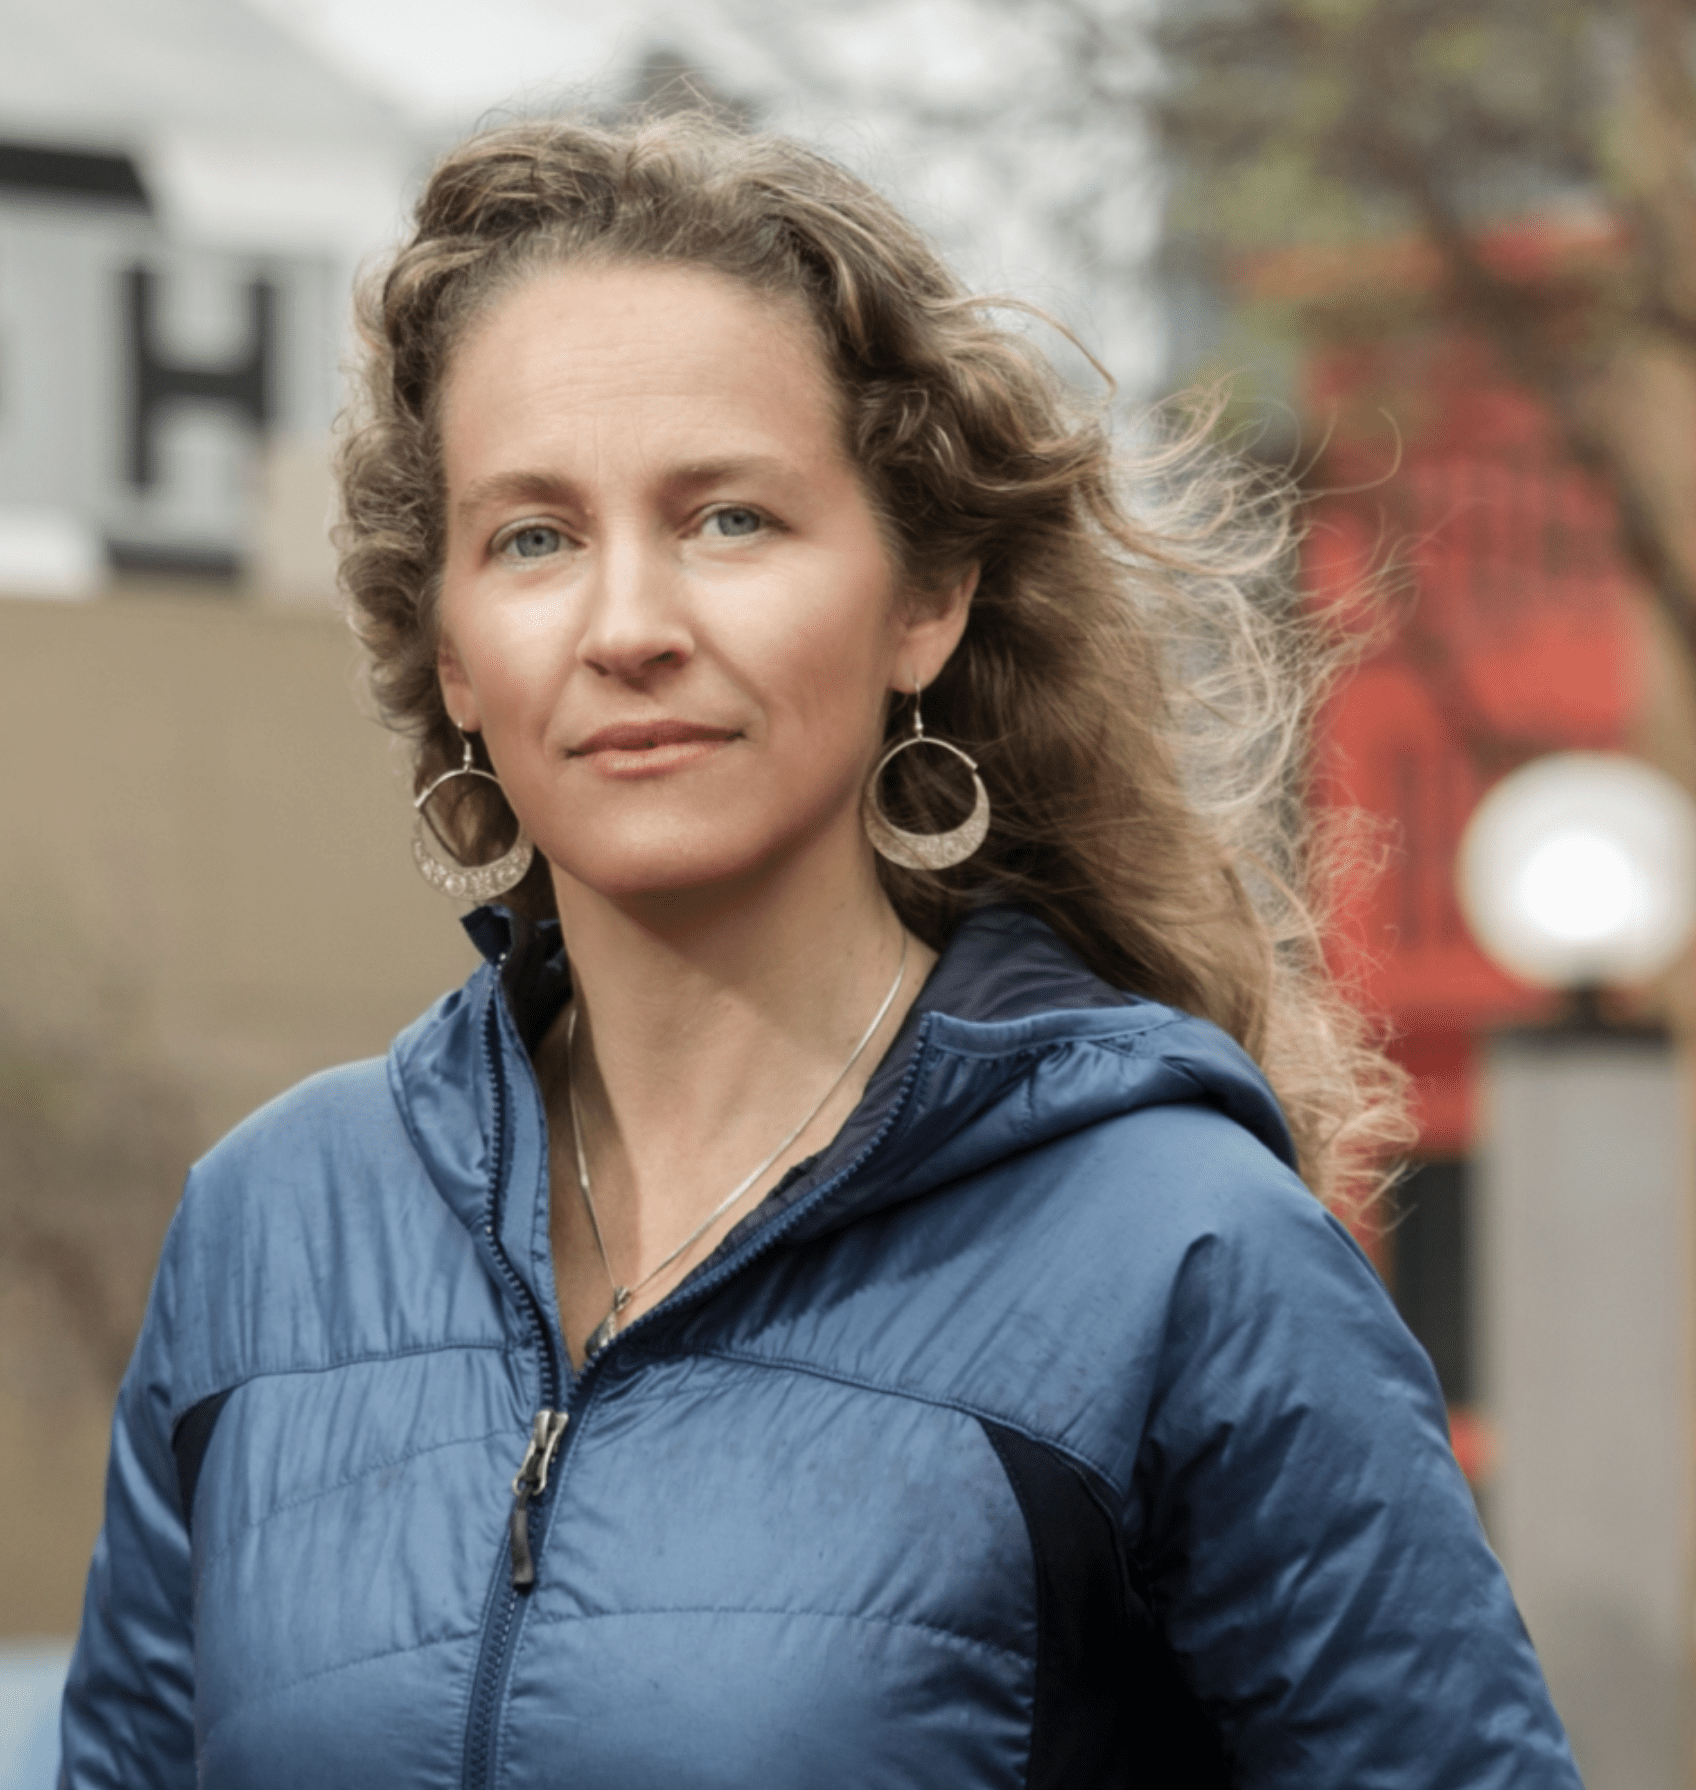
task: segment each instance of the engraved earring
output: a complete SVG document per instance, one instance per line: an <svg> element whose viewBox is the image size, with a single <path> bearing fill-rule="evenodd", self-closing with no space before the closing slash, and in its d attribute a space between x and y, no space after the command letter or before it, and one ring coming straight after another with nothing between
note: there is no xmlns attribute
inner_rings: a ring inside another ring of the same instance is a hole
<svg viewBox="0 0 1696 1790"><path fill-rule="evenodd" d="M450 898L483 903L509 891L523 879L531 864L535 849L520 825L512 845L501 856L484 865L470 866L444 860L432 846L432 840L445 850L452 850L429 817L426 804L446 784L459 777L477 777L500 787L498 778L474 765L472 741L462 728L463 758L461 765L438 776L414 798L415 819L411 851L419 872L432 887Z"/></svg>
<svg viewBox="0 0 1696 1790"><path fill-rule="evenodd" d="M975 760L946 740L925 734L920 705L920 687L915 683L913 733L888 749L881 757L866 786L862 804L862 823L874 850L890 861L908 869L936 871L962 863L979 849L988 834L992 809ZM971 771L975 805L966 819L953 829L933 834L919 834L895 826L882 810L878 793L882 773L897 755L918 745L930 745L951 753Z"/></svg>

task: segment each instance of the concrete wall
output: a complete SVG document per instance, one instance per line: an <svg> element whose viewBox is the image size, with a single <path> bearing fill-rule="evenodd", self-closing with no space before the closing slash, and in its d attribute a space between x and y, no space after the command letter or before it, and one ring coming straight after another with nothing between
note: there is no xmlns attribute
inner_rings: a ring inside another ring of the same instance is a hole
<svg viewBox="0 0 1696 1790"><path fill-rule="evenodd" d="M381 1051L396 1030L465 974L475 959L450 906L417 878L406 847L410 820L402 756L357 695L357 647L336 617L309 609L271 611L224 597L154 591L83 604L0 600L0 1018L29 1043L60 1054L118 1045L181 1121L164 1146L175 1181L190 1158L256 1105L322 1066ZM16 1274L0 1281L0 1635L70 1633L98 1517L109 1391L99 1372L43 1357L40 1304ZM134 1248L152 1258L158 1225L149 1218Z"/></svg>
<svg viewBox="0 0 1696 1790"><path fill-rule="evenodd" d="M1484 1081L1487 1128L1480 1163L1486 1392L1501 1455L1488 1493L1493 1533L1590 1790L1687 1790L1692 1781L1692 1594L1696 1589L1696 1458L1692 1457L1693 1361L1690 1068L1672 1047L1644 1037L1550 1033L1507 1035L1491 1045Z"/></svg>

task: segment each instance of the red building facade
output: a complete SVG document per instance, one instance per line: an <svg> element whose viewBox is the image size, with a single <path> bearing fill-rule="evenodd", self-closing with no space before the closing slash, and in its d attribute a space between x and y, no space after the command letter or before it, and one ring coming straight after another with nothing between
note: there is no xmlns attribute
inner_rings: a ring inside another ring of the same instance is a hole
<svg viewBox="0 0 1696 1790"><path fill-rule="evenodd" d="M1508 379L1485 344L1429 321L1392 330L1363 331L1309 355L1304 409L1316 434L1330 434L1310 508L1304 571L1316 603L1339 602L1363 629L1363 657L1321 714L1314 764L1317 803L1365 815L1370 847L1346 894L1335 948L1338 968L1391 1029L1394 1054L1414 1078L1420 1141L1391 1224L1369 1241L1404 1315L1432 1356L1449 1402L1456 1454L1475 1483L1488 1479L1489 1436L1475 1413L1473 1223L1468 1160L1475 1144L1478 1046L1492 1029L1548 1015L1552 999L1497 969L1473 942L1459 909L1454 872L1462 831L1486 789L1515 766L1552 750L1624 748L1640 706L1645 647L1641 609L1616 546L1610 497L1568 459L1549 414Z"/></svg>
<svg viewBox="0 0 1696 1790"><path fill-rule="evenodd" d="M1319 601L1374 587L1382 593L1363 660L1323 713L1315 764L1317 800L1374 817L1384 851L1377 878L1362 878L1343 919L1339 965L1394 1029L1396 1053L1416 1078L1422 1155L1465 1157L1473 1139L1472 1063L1476 1039L1490 1029L1547 1012L1547 998L1490 964L1468 934L1455 895L1454 863L1461 832L1485 789L1514 766L1551 750L1622 748L1639 702L1643 645L1636 603L1614 543L1614 519L1607 495L1566 459L1549 416L1503 377L1485 347L1460 335L1436 332L1320 351L1309 363L1308 414L1335 425L1321 481L1335 493L1314 499L1305 551L1307 585Z"/></svg>

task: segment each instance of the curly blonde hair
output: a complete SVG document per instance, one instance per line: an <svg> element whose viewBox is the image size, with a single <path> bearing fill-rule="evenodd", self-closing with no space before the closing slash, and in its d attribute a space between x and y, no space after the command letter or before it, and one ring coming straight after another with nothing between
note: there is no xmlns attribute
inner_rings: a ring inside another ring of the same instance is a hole
<svg viewBox="0 0 1696 1790"><path fill-rule="evenodd" d="M846 441L909 588L920 602L975 562L982 570L965 637L925 698L927 724L977 759L994 808L989 840L968 863L936 874L879 863L891 903L914 933L939 948L964 908L991 892L1036 912L1106 981L1213 1019L1260 1061L1285 1108L1307 1182L1330 1203L1357 1204L1405 1133L1400 1081L1326 974L1299 785L1307 721L1330 658L1288 591L1291 507L1275 487L1202 445L1203 426L1166 432L1132 471L1116 461L1103 406L1083 403L999 304L965 295L930 246L888 202L839 166L797 144L688 115L615 126L559 121L520 123L470 139L440 162L419 200L411 239L361 292L358 402L341 444L342 574L383 717L415 742L417 788L460 759L435 672L445 504L438 421L445 371L469 323L529 274L562 264L657 263L709 269L805 307L840 391ZM906 753L885 774L885 806L927 831L959 819L959 794L930 754ZM491 855L514 825L492 788L476 786L446 823L467 859ZM532 915L553 911L546 866L539 861L512 899ZM906 705L891 702L889 737L905 730Z"/></svg>

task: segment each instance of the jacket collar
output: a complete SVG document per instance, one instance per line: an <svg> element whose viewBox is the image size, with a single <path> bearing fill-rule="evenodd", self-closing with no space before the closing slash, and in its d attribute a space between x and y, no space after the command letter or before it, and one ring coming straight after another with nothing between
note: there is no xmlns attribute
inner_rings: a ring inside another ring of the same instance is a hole
<svg viewBox="0 0 1696 1790"><path fill-rule="evenodd" d="M1281 1111L1257 1066L1233 1040L1211 1023L1112 987L1095 975L1040 919L1015 907L999 904L974 910L962 921L848 1124L781 1201L792 1208L817 1188L822 1194L795 1224L794 1236L812 1236L905 1201L1093 1123L1145 1107L1197 1101L1218 1107L1293 1168L1295 1152ZM829 1185L856 1160L862 1164L849 1180Z"/></svg>
<svg viewBox="0 0 1696 1790"><path fill-rule="evenodd" d="M780 1217L790 1237L816 1236L1087 1125L1143 1107L1197 1101L1214 1105L1293 1166L1293 1148L1281 1113L1257 1067L1229 1037L1205 1021L1113 989L1094 975L1044 923L1019 909L999 903L974 910L962 920L849 1120L829 1146L796 1169L719 1247L718 1262ZM487 960L466 984L402 1034L391 1053L391 1084L420 1154L442 1194L475 1233L486 1224L498 1121L511 1192L501 1219L502 1238L513 1258L539 1260L547 1226L518 1188L547 1186L545 1122L527 1057L570 989L556 922L537 925L496 907L469 915L466 928ZM494 1085L503 1082L509 1109L497 1113ZM491 1045L503 1052L499 1079L488 1055Z"/></svg>

